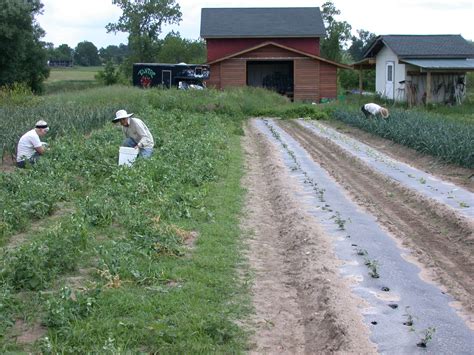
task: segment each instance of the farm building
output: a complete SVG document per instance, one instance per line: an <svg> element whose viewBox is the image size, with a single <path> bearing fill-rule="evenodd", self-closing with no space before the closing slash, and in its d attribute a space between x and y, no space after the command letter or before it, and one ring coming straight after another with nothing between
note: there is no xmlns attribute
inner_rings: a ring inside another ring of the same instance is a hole
<svg viewBox="0 0 474 355"><path fill-rule="evenodd" d="M376 68L376 90L381 96L398 101L407 101L410 105L414 105L429 102L454 104L461 103L465 96L466 82L466 72L474 70L474 47L460 35L385 35L376 37L372 43L368 46L361 61L353 64L354 69Z"/></svg>
<svg viewBox="0 0 474 355"><path fill-rule="evenodd" d="M201 36L207 43L207 63L210 67L210 77L206 85L222 89L233 86L249 86L262 87L276 91L295 100L318 102L323 99L332 99L337 97L337 68L349 69L351 67L320 57L320 38L325 35L325 29L319 8L203 8L201 16Z"/></svg>

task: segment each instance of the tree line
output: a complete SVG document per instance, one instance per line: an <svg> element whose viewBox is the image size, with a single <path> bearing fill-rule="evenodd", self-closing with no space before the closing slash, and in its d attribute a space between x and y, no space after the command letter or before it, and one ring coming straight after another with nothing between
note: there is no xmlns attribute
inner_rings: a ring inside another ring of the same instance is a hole
<svg viewBox="0 0 474 355"><path fill-rule="evenodd" d="M43 13L43 5L41 0L0 0L3 4L0 13L0 86L23 83L35 91L41 91L42 84L49 74L48 63L65 62L83 66L96 66L106 64L106 71L115 78L115 67L126 79L131 77L132 64L137 62L202 63L206 62L206 49L205 42L201 40L190 40L182 38L179 32L171 32L161 39L163 24L179 24L182 18L179 4L174 0L150 0L144 1L112 0L113 4L121 8L122 14L116 23L109 23L105 28L107 32L128 32L128 44L112 45L99 49L90 41L79 42L74 49L63 43L57 47L41 40L45 33L36 20L37 16ZM341 63L350 63L361 58L364 48L376 35L361 29L357 31L357 36L352 35L350 23L335 19L341 13L330 0L321 6L321 11L326 30L326 37L321 40L321 56ZM355 72L345 70L340 73L339 80L342 87L358 87L358 78ZM366 79L367 83L373 82L368 75Z"/></svg>

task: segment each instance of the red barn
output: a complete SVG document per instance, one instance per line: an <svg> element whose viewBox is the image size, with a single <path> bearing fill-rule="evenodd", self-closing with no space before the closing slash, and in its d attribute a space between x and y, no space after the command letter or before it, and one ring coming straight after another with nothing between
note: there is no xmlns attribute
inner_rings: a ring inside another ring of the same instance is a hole
<svg viewBox="0 0 474 355"><path fill-rule="evenodd" d="M325 35L325 29L319 8L313 8L203 8L201 16L201 37L207 41L207 62L210 66L210 78L207 82L208 86L213 86L220 89L233 86L252 86L268 88L299 101L319 102L323 98L334 99L337 95L337 68L349 69L351 67L320 57L320 38Z"/></svg>

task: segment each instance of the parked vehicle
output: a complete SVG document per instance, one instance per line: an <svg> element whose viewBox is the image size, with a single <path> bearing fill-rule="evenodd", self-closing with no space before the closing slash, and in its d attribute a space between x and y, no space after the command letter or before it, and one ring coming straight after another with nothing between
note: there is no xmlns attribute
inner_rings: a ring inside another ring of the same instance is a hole
<svg viewBox="0 0 474 355"><path fill-rule="evenodd" d="M194 85L205 87L205 82L209 77L210 71L208 65L180 63L178 64L156 63L135 63L133 66L133 85L144 88L160 86L164 88L169 88L173 87L177 88L185 86Z"/></svg>

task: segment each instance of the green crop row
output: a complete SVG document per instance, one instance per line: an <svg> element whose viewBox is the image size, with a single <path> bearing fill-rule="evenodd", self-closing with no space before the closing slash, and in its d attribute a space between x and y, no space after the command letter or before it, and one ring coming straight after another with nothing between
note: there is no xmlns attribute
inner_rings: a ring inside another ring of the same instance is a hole
<svg viewBox="0 0 474 355"><path fill-rule="evenodd" d="M418 151L441 159L447 162L470 168L474 168L474 125L468 121L454 120L438 115L425 112L404 110L391 110L391 114L388 120L378 119L367 119L360 111L335 109L332 116L337 119L366 131L414 149Z"/></svg>
<svg viewBox="0 0 474 355"><path fill-rule="evenodd" d="M85 353L187 350L229 352L242 351L243 335L233 320L241 307L240 303L228 304L239 292L234 268L239 255L235 252L239 189L233 190L228 208L222 211L222 202L214 204L209 198L228 190L217 184L230 180L237 187L240 171L230 170L230 148L238 150L238 138L233 133L236 127L233 117L184 112L176 110L162 111L146 104L136 114L145 120L157 142L152 160L138 160L132 167L117 166L117 159L122 133L111 125L93 132L85 137L77 132L50 141L50 149L35 167L0 174L0 210L4 212L0 220L6 246L23 230L27 238L17 247L3 249L0 253L0 348L2 352L27 351L47 353L78 352ZM8 337L18 317L39 323L49 331L28 349ZM33 232L32 224L48 219L52 213L60 214L64 202L70 210L55 222L44 225L44 230ZM185 243L191 227L200 233L199 246L191 258ZM84 276L89 280L79 287L67 282L70 277L81 274L82 270L92 270ZM235 220L232 225L222 224L221 213L232 213Z"/></svg>

